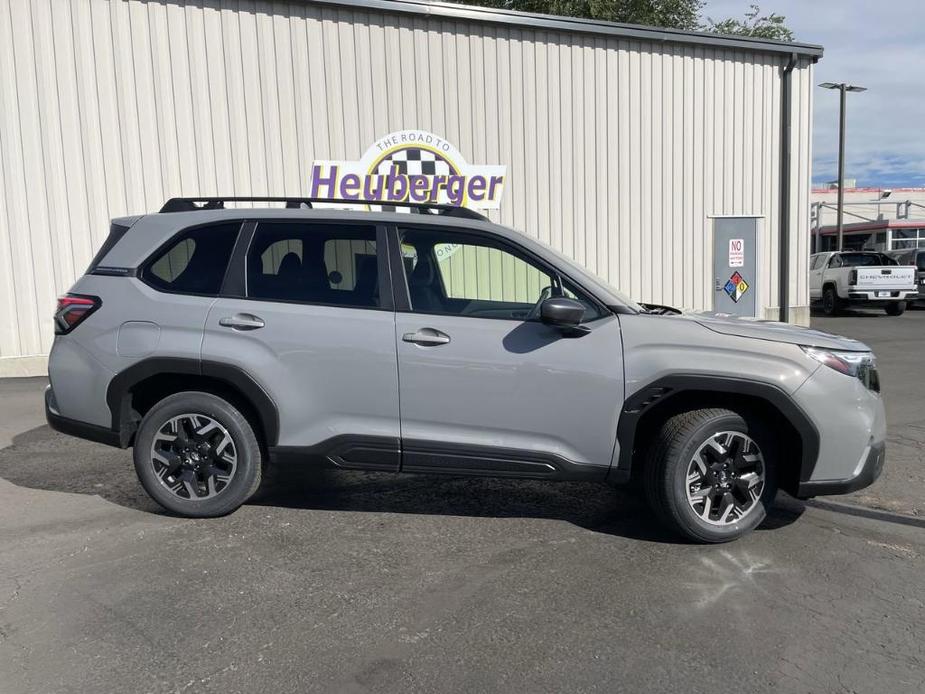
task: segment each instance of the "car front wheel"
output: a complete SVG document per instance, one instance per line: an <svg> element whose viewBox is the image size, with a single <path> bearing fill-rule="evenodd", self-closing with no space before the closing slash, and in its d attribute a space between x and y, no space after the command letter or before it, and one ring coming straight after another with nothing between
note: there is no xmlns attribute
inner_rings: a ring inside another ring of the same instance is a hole
<svg viewBox="0 0 925 694"><path fill-rule="evenodd" d="M775 497L777 489L771 438L757 422L751 422L731 410L710 408L690 411L673 416L664 423L654 441L645 468L645 482L647 497L655 513L670 529L696 542L717 543L736 539L748 533L762 522Z"/></svg>
<svg viewBox="0 0 925 694"><path fill-rule="evenodd" d="M133 454L136 471L143 487L152 498L169 511L186 517L211 517L225 515L235 510L249 499L258 488L261 478L261 450L253 429L244 416L233 406L223 399L206 392L182 392L167 397L151 408L142 421L136 439Z"/></svg>

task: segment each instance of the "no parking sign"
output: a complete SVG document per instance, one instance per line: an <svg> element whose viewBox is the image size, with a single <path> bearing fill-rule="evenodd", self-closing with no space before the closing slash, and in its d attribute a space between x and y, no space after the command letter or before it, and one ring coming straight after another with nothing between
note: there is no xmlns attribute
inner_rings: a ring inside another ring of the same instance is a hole
<svg viewBox="0 0 925 694"><path fill-rule="evenodd" d="M738 238L729 239L729 251L728 256L729 260L728 265L730 267L744 267L744 239Z"/></svg>

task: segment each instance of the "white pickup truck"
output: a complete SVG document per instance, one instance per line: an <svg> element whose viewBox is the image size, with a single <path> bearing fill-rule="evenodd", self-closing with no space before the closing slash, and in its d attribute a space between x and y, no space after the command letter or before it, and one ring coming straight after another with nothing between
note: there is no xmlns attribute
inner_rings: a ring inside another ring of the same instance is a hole
<svg viewBox="0 0 925 694"><path fill-rule="evenodd" d="M828 315L836 315L840 309L850 304L883 307L888 315L899 316L906 310L906 302L917 298L916 277L916 267L899 266L896 260L884 254L873 251L818 252L810 257L810 301L821 301L824 313Z"/></svg>

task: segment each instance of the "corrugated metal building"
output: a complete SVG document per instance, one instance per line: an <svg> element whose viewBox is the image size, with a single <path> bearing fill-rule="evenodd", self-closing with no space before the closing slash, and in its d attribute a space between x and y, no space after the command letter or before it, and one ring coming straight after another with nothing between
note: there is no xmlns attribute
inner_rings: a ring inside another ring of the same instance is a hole
<svg viewBox="0 0 925 694"><path fill-rule="evenodd" d="M308 172L315 160L355 160L382 134L414 127L441 134L472 163L507 165L504 199L491 217L555 245L639 300L710 310L714 288L710 234L713 215L761 216L759 316L777 318L782 298L791 320L807 322L812 71L821 48L410 1L239 2L235 0L7 0L0 15L0 374L41 373L53 336L51 317L56 296L66 290L105 238L110 217L157 210L167 197L185 195L308 195Z"/></svg>

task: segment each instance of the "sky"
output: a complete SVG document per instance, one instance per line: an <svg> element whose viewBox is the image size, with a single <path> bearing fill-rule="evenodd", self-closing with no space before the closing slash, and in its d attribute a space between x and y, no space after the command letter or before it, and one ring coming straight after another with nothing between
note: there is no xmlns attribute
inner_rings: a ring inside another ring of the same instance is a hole
<svg viewBox="0 0 925 694"><path fill-rule="evenodd" d="M797 41L823 45L825 53L815 69L814 82L846 82L867 87L868 92L847 94L846 178L856 178L859 186L884 187L925 186L925 41L922 36L925 25L925 0L711 0L707 0L703 15L717 20L731 16L742 17L751 2L759 2L763 14L774 12L784 16ZM814 98L813 183L836 180L837 174L838 132L838 91L816 88Z"/></svg>

